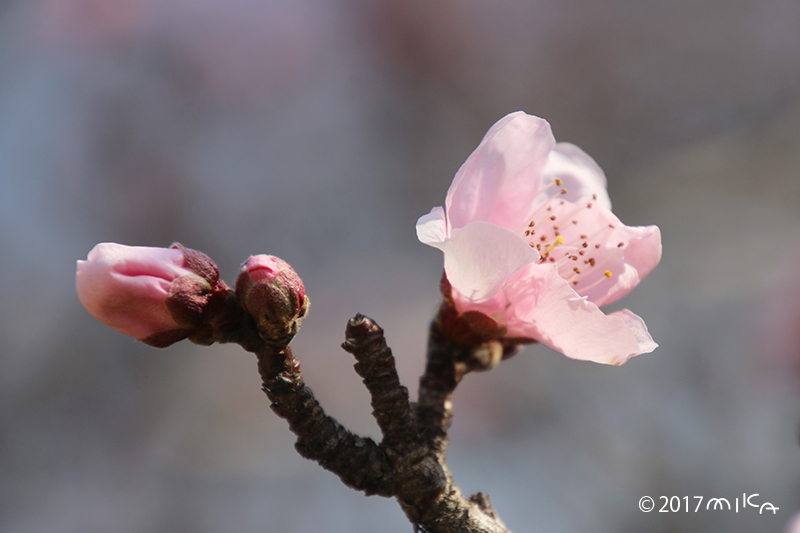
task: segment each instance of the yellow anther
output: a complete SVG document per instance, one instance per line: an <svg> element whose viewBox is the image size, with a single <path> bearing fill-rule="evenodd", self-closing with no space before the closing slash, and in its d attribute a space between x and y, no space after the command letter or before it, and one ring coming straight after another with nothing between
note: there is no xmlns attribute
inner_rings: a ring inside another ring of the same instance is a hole
<svg viewBox="0 0 800 533"><path fill-rule="evenodd" d="M565 241L563 236L559 235L556 239L555 242L546 249L545 254L548 254L559 245L564 243Z"/></svg>
<svg viewBox="0 0 800 533"><path fill-rule="evenodd" d="M612 273L610 270L605 270L604 274L607 278L611 278L613 274Z"/></svg>
<svg viewBox="0 0 800 533"><path fill-rule="evenodd" d="M555 183L557 186L561 186L563 182L560 178L555 178Z"/></svg>

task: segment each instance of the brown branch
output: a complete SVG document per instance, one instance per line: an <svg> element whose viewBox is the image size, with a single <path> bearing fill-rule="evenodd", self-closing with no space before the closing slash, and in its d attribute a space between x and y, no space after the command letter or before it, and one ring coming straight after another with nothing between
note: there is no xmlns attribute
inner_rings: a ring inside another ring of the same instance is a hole
<svg viewBox="0 0 800 533"><path fill-rule="evenodd" d="M416 407L416 414L419 421L420 430L426 443L443 456L448 442L448 433L452 416L452 396L457 386L464 374L464 369L457 364L453 344L446 339L435 321L431 324L428 345L428 356L424 374L420 377L419 398Z"/></svg>
<svg viewBox="0 0 800 533"><path fill-rule="evenodd" d="M353 354L357 361L354 367L370 393L374 416L387 443L396 443L401 446L407 442L414 442L416 438L416 430L414 416L411 409L407 387L401 386L391 350L387 345L381 328L370 319L359 314L348 322L346 333L346 341L342 345L343 349Z"/></svg>
<svg viewBox="0 0 800 533"><path fill-rule="evenodd" d="M432 323L426 372L421 379L419 404L412 410L407 389L400 384L393 356L380 327L367 317L358 315L349 321L343 347L356 358L355 368L370 393L373 412L383 435L381 444L354 434L326 414L302 379L299 362L293 355L291 349L257 328L256 322L243 312L235 327L229 322L212 336L215 342L237 342L245 349L256 353L263 389L270 401L273 411L288 422L291 431L297 435L296 448L300 454L334 473L348 486L369 495L395 497L417 531L436 533L509 533L491 506L488 497L479 493L468 499L463 496L445 463L447 432L452 414L451 397L462 376L471 370L484 368L487 361L500 360L491 344L464 346L456 343L443 333L439 318Z"/></svg>
<svg viewBox="0 0 800 533"><path fill-rule="evenodd" d="M369 318L358 315L348 323L346 343L342 346L357 359L356 367L372 397L373 413L384 435L380 445L393 464L391 483L395 486L394 495L415 527L431 533L508 533L507 529L491 507L488 496L479 493L469 499L465 498L455 483L445 461L447 434L452 413L451 396L463 376L474 367L475 352L483 353L487 348L464 347L460 349L444 335L437 319L431 326L427 367L421 381L419 402L413 412L409 406L407 389L400 385L391 351L386 345L382 329Z"/></svg>
<svg viewBox="0 0 800 533"><path fill-rule="evenodd" d="M293 356L290 348L277 352L266 346L258 355L258 365L263 384L262 388L272 403L271 407L277 415L287 420L291 430L298 436L295 447L302 456L315 461L324 468L338 475L345 484L368 495L393 496L385 487L385 479L390 476L391 466L381 448L370 439L355 435L342 426L334 419L326 414L302 379L299 362Z"/></svg>

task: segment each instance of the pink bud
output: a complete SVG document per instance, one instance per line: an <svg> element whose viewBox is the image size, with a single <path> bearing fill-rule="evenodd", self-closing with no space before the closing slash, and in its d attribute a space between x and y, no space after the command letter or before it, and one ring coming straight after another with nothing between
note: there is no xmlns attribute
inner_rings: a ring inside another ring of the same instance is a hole
<svg viewBox="0 0 800 533"><path fill-rule="evenodd" d="M108 326L153 346L164 347L189 336L202 321L204 311L213 295L228 290L219 280L217 268L207 256L175 243L171 248L133 247L112 243L102 243L95 246L89 253L86 261L77 261L76 288L80 301L91 315Z"/></svg>
<svg viewBox="0 0 800 533"><path fill-rule="evenodd" d="M256 255L249 258L243 265L236 282L236 297L243 309L254 317L262 334L274 341L287 344L298 330L301 318L306 314L308 302L302 281L289 264L277 257L268 255Z"/></svg>

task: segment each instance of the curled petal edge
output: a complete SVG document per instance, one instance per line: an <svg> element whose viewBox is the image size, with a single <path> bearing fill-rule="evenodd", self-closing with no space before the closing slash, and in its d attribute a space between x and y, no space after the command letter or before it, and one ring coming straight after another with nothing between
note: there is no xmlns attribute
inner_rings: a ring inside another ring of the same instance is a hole
<svg viewBox="0 0 800 533"><path fill-rule="evenodd" d="M420 216L416 224L416 232L419 241L430 246L441 248L441 244L447 239L447 225L445 213L443 207L434 207L429 214Z"/></svg>
<svg viewBox="0 0 800 533"><path fill-rule="evenodd" d="M643 320L627 309L606 315L600 308L585 297L581 297L549 265L531 265L522 272L516 283L523 283L530 289L509 300L508 318L509 334L532 338L571 358L606 364L621 365L634 356L653 351L657 346L650 335ZM506 291L510 292L515 289L512 284Z"/></svg>

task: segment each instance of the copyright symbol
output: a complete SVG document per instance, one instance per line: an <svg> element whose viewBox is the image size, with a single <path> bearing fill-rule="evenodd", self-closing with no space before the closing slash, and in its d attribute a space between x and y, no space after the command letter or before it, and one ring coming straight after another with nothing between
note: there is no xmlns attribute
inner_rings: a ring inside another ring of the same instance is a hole
<svg viewBox="0 0 800 533"><path fill-rule="evenodd" d="M639 509L643 512L651 512L654 508L654 501L652 497L648 496L642 496L639 501Z"/></svg>

